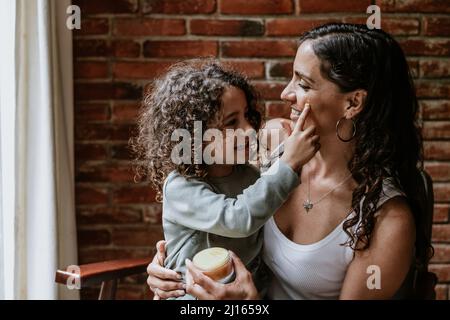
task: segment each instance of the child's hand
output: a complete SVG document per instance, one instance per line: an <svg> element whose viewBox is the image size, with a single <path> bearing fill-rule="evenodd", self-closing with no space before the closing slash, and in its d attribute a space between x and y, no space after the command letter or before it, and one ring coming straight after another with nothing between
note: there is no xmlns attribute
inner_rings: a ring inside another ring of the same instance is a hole
<svg viewBox="0 0 450 320"><path fill-rule="evenodd" d="M268 151L270 155L276 147L287 139L287 138L292 132L293 124L291 120L282 118L275 118L266 122L264 126L261 130L261 134L260 139L261 143L261 147ZM278 134L278 140L275 140L274 134Z"/></svg>
<svg viewBox="0 0 450 320"><path fill-rule="evenodd" d="M301 114L296 123L291 135L285 140L284 147L284 153L280 158L293 168L297 172L300 170L302 166L308 162L320 148L319 136L315 134L315 126L311 126L303 131L304 124L310 110L310 104L306 104Z"/></svg>

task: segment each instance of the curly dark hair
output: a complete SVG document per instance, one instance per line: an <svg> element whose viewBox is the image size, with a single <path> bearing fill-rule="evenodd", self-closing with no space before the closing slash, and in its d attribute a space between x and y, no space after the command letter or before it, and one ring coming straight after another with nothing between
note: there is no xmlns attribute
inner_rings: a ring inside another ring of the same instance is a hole
<svg viewBox="0 0 450 320"><path fill-rule="evenodd" d="M406 194L408 203L414 215L416 227L416 262L419 267L427 264L432 254L433 250L425 234L425 210L419 200L419 186L423 184L420 173L423 168L423 153L422 138L418 123L418 104L412 79L404 53L398 43L386 32L376 29L370 30L364 25L336 23L330 23L313 29L303 34L300 39L300 44L307 40L312 41L312 49L321 61L321 73L340 88L341 92L349 92L359 89L366 89L367 95L363 110L354 118L357 129L355 138L355 152L347 166L358 185L352 195L352 207L357 214L345 220L343 228L350 238L346 244L356 250L363 250L369 247L375 223L375 214L379 210L377 206L382 190L382 183L385 178L392 178L396 186Z"/></svg>
<svg viewBox="0 0 450 320"><path fill-rule="evenodd" d="M260 128L262 121L262 111L258 103L258 97L255 90L244 76L230 67L226 67L214 58L199 58L179 62L171 66L165 74L152 82L144 96L138 122L138 131L135 137L131 139L130 143L132 151L136 155L135 166L138 179L146 176L157 193L157 201L162 201L162 188L165 179L170 172L175 170L187 178L198 178L202 179L207 176L206 163L195 164L193 151L191 155L191 164L175 164L171 159L171 153L178 141L171 141L171 136L175 129L187 129L192 137L194 136L194 121L202 121L202 137L205 130L212 127L222 128L221 97L227 87L232 86L239 88L244 92L247 102L247 109L245 115L249 122L256 131ZM194 142L192 138L191 148L194 152Z"/></svg>

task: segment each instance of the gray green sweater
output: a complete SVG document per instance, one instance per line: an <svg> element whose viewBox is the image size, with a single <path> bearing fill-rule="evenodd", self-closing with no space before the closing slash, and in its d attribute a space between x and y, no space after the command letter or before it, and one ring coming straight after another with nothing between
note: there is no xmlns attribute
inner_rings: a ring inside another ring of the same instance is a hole
<svg viewBox="0 0 450 320"><path fill-rule="evenodd" d="M216 178L210 177L204 180L196 179L187 179L175 171L171 172L165 181L163 189L163 226L165 238L167 242L167 257L165 261L165 267L172 269L184 275L186 270L185 263L186 258L192 259L196 253L206 248L218 246L231 250L237 254L254 276L257 287L262 288L262 284L257 281L261 278L258 274L262 267L260 263L260 254L263 243L263 234L261 228L264 224L285 201L291 192L299 183L299 177L286 163L281 160L276 164L260 175L258 169L250 165L235 165L231 174L225 177ZM185 299L193 298L187 295Z"/></svg>

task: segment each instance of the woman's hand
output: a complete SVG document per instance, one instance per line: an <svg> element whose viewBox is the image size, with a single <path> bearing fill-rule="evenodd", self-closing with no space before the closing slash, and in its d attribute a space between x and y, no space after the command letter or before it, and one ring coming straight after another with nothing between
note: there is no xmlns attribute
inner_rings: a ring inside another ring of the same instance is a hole
<svg viewBox="0 0 450 320"><path fill-rule="evenodd" d="M170 269L164 268L165 252L165 241L161 240L156 244L157 252L154 257L152 262L148 265L147 270L148 275L147 283L154 294L154 300L166 299L172 297L177 297L185 295L185 284L181 282L182 277L176 272Z"/></svg>
<svg viewBox="0 0 450 320"><path fill-rule="evenodd" d="M186 292L202 300L224 300L228 299L235 300L253 300L260 299L256 288L253 282L251 273L246 268L242 262L234 253L230 251L234 266L235 274L236 276L234 281L228 284L221 284L204 275L200 270L196 268L190 260L186 260L187 271L186 276L187 283Z"/></svg>

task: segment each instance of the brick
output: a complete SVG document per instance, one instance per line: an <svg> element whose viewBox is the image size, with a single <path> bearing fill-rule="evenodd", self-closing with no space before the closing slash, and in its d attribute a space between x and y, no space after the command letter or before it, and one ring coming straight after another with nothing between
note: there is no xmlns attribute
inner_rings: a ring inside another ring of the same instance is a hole
<svg viewBox="0 0 450 320"><path fill-rule="evenodd" d="M179 57L183 58L203 56L217 56L218 50L217 46L217 42L213 41L146 41L144 44L144 57Z"/></svg>
<svg viewBox="0 0 450 320"><path fill-rule="evenodd" d="M407 61L410 73L413 78L418 78L419 76L419 61L413 58L408 58Z"/></svg>
<svg viewBox="0 0 450 320"><path fill-rule="evenodd" d="M121 104L118 104L114 105L112 113L112 121L115 123L123 123L130 122L135 123L137 119L139 112L140 109L140 105L136 103L129 104L125 103Z"/></svg>
<svg viewBox="0 0 450 320"><path fill-rule="evenodd" d="M294 12L294 7L293 0L280 0L276 1L270 0L254 0L250 1L244 0L227 0L225 1L221 1L219 11L223 14L255 15L261 15L268 14L272 15L279 14L289 14Z"/></svg>
<svg viewBox="0 0 450 320"><path fill-rule="evenodd" d="M120 165L116 163L105 164L91 165L85 164L78 167L76 171L75 177L77 182L92 182L113 183L128 182L132 183L134 178L134 173L131 165Z"/></svg>
<svg viewBox="0 0 450 320"><path fill-rule="evenodd" d="M433 245L434 249L434 255L431 261L433 263L450 263L450 245L436 244Z"/></svg>
<svg viewBox="0 0 450 320"><path fill-rule="evenodd" d="M146 205L143 210L143 220L145 223L152 224L161 224L162 222L162 205L158 203L156 204Z"/></svg>
<svg viewBox="0 0 450 320"><path fill-rule="evenodd" d="M121 62L117 62L113 64L112 71L114 78L123 79L144 79L149 80L160 75L166 71L169 66L174 63L170 61L162 61L140 62Z"/></svg>
<svg viewBox="0 0 450 320"><path fill-rule="evenodd" d="M141 48L139 43L135 41L127 40L117 40L112 43L112 53L115 57L124 58L135 58L140 56Z"/></svg>
<svg viewBox="0 0 450 320"><path fill-rule="evenodd" d="M262 36L264 33L264 26L261 22L257 21L247 20L226 20L198 19L196 20L191 20L190 25L190 33L195 35L218 36Z"/></svg>
<svg viewBox="0 0 450 320"><path fill-rule="evenodd" d="M115 228L113 231L113 244L120 246L135 246L154 247L157 241L164 239L164 237L161 226L147 226L143 227L138 227L128 228L130 227Z"/></svg>
<svg viewBox="0 0 450 320"><path fill-rule="evenodd" d="M280 62L272 63L269 68L269 73L270 77L277 78L281 77L284 78L291 78L293 73L293 62L289 61L291 62Z"/></svg>
<svg viewBox="0 0 450 320"><path fill-rule="evenodd" d="M420 31L420 23L418 19L412 18L389 18L383 16L381 20L381 29L395 36L406 35L418 35ZM368 19L369 15L362 17L352 17L344 18L344 22L347 23L366 24Z"/></svg>
<svg viewBox="0 0 450 320"><path fill-rule="evenodd" d="M114 26L114 35L121 36L128 36L132 37L137 36L170 36L183 35L186 33L185 22L183 19L116 19Z"/></svg>
<svg viewBox="0 0 450 320"><path fill-rule="evenodd" d="M115 160L131 160L133 156L132 156L130 148L128 144L114 144L112 145L111 146L111 158Z"/></svg>
<svg viewBox="0 0 450 320"><path fill-rule="evenodd" d="M326 23L337 22L342 22L342 19L338 18L326 18L316 19L294 18L296 19L288 18L279 18L267 20L266 25L266 31L268 36L299 36L303 33L315 27L322 25Z"/></svg>
<svg viewBox="0 0 450 320"><path fill-rule="evenodd" d="M126 249L122 248L79 248L79 256L80 264L84 264L120 259L143 258L149 257L149 262L153 256L153 248L149 249L139 248Z"/></svg>
<svg viewBox="0 0 450 320"><path fill-rule="evenodd" d="M432 227L432 241L437 242L449 242L450 240L450 224L434 224Z"/></svg>
<svg viewBox="0 0 450 320"><path fill-rule="evenodd" d="M418 35L420 28L420 24L418 19L408 18L381 18L381 28L385 31L395 36L402 35Z"/></svg>
<svg viewBox="0 0 450 320"><path fill-rule="evenodd" d="M260 61L240 60L222 60L223 64L243 74L247 77L253 79L257 79L264 78L265 72L264 62Z"/></svg>
<svg viewBox="0 0 450 320"><path fill-rule="evenodd" d="M75 149L76 161L97 160L104 160L106 159L108 155L107 146L102 144L90 144L92 143L87 144L75 143Z"/></svg>
<svg viewBox="0 0 450 320"><path fill-rule="evenodd" d="M76 0L72 3L80 7L82 14L94 14L117 13L133 13L137 12L138 8L138 0L113 0L115 1L107 0L94 0L96 1L88 0Z"/></svg>
<svg viewBox="0 0 450 320"><path fill-rule="evenodd" d="M421 60L420 63L420 73L421 77L436 78L444 77L448 77L450 74L450 59L429 59L425 60Z"/></svg>
<svg viewBox="0 0 450 320"><path fill-rule="evenodd" d="M450 184L448 183L434 183L433 186L434 193L434 197L436 202L450 202ZM449 239L450 237L450 233L448 233Z"/></svg>
<svg viewBox="0 0 450 320"><path fill-rule="evenodd" d="M425 168L428 173L429 173L433 180L435 182L442 181L440 182L450 181L450 163L438 162L425 162Z"/></svg>
<svg viewBox="0 0 450 320"><path fill-rule="evenodd" d="M74 31L74 35L76 36L91 35L104 35L109 33L109 20L106 18L85 18L81 20L81 29L75 29Z"/></svg>
<svg viewBox="0 0 450 320"><path fill-rule="evenodd" d="M103 61L78 61L74 63L74 79L87 79L102 78L106 78L109 76L108 63Z"/></svg>
<svg viewBox="0 0 450 320"><path fill-rule="evenodd" d="M95 246L107 245L111 243L111 236L108 230L104 229L87 230L83 230L77 229L78 244L80 247Z"/></svg>
<svg viewBox="0 0 450 320"><path fill-rule="evenodd" d="M109 224L116 224L137 223L142 222L142 211L141 209L126 207L119 207L115 206L113 207L81 208L77 208L76 212L77 214L77 223L80 225Z"/></svg>
<svg viewBox="0 0 450 320"><path fill-rule="evenodd" d="M84 40L76 39L73 44L73 53L75 57L108 57L111 51L109 46L105 40L101 39L82 39Z"/></svg>
<svg viewBox="0 0 450 320"><path fill-rule="evenodd" d="M105 188L96 187L82 186L76 186L75 191L75 200L78 205L87 204L106 204L108 200L108 190Z"/></svg>
<svg viewBox="0 0 450 320"><path fill-rule="evenodd" d="M126 124L117 125L107 124L109 123L101 124L82 124L76 123L75 138L76 141L83 141L102 140L109 141L113 140L126 141L130 138L133 130L133 126Z"/></svg>
<svg viewBox="0 0 450 320"><path fill-rule="evenodd" d="M435 203L434 208L433 222L438 223L443 223L448 222L449 212L450 214L450 205L448 204L436 204Z"/></svg>
<svg viewBox="0 0 450 320"><path fill-rule="evenodd" d="M116 83L75 83L75 95L78 101L89 100L101 100L120 99L124 99L133 100L142 98L142 87L135 84L118 82Z"/></svg>
<svg viewBox="0 0 450 320"><path fill-rule="evenodd" d="M297 44L295 41L285 40L280 40L278 41L227 41L222 43L222 55L225 57L294 57L297 49Z"/></svg>
<svg viewBox="0 0 450 320"><path fill-rule="evenodd" d="M398 41L406 54L412 56L428 55L431 56L443 56L450 55L450 40L446 39L399 39Z"/></svg>
<svg viewBox="0 0 450 320"><path fill-rule="evenodd" d="M424 20L424 24L423 28L424 30L424 34L428 36L450 36L450 18L448 17L425 17ZM448 5L450 6L450 2Z"/></svg>
<svg viewBox="0 0 450 320"><path fill-rule="evenodd" d="M284 89L286 85L287 84L275 83L260 82L254 84L257 90L261 95L263 99L268 100L274 100L279 101L281 93Z"/></svg>
<svg viewBox="0 0 450 320"><path fill-rule="evenodd" d="M110 118L109 105L105 104L75 104L75 118L78 123L82 122L103 121L108 121Z"/></svg>
<svg viewBox="0 0 450 320"><path fill-rule="evenodd" d="M389 0L376 0L376 4L380 7L382 12L394 12L396 13L405 12L438 13L450 12L450 8L448 0L395 0L397 1Z"/></svg>
<svg viewBox="0 0 450 320"><path fill-rule="evenodd" d="M448 286L444 284L439 284L435 286L436 296L436 300L448 300Z"/></svg>
<svg viewBox="0 0 450 320"><path fill-rule="evenodd" d="M446 264L430 264L429 266L429 270L437 275L439 283L440 282L449 282L450 280L450 265Z"/></svg>
<svg viewBox="0 0 450 320"><path fill-rule="evenodd" d="M286 104L281 102L272 102L267 104L266 109L266 116L269 118L289 118L291 111L290 107Z"/></svg>
<svg viewBox="0 0 450 320"><path fill-rule="evenodd" d="M356 0L334 1L328 1L306 0L299 0L299 6L301 14L306 13L316 13L339 12L349 12L366 13L367 7L371 5L371 0Z"/></svg>
<svg viewBox="0 0 450 320"><path fill-rule="evenodd" d="M212 13L216 11L216 0L173 0L169 1L165 0L143 0L143 7L142 9L145 14L157 13L174 14L208 14Z"/></svg>
<svg viewBox="0 0 450 320"><path fill-rule="evenodd" d="M427 81L421 80L415 82L416 89L416 93L418 98L435 98L433 99L442 98L450 98L450 82L445 82Z"/></svg>
<svg viewBox="0 0 450 320"><path fill-rule="evenodd" d="M450 121L425 121L423 127L423 134L425 139L446 139L450 138Z"/></svg>
<svg viewBox="0 0 450 320"><path fill-rule="evenodd" d="M432 160L450 160L450 142L444 141L425 141L424 144L424 152L426 156L427 159Z"/></svg>
<svg viewBox="0 0 450 320"><path fill-rule="evenodd" d="M151 188L147 186L132 186L120 188L114 191L113 196L113 203L118 204L145 204L154 203L155 201L156 192Z"/></svg>

